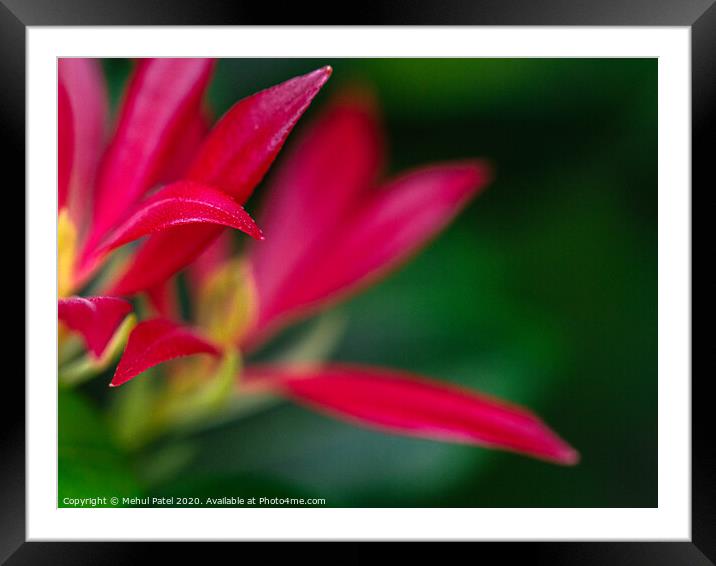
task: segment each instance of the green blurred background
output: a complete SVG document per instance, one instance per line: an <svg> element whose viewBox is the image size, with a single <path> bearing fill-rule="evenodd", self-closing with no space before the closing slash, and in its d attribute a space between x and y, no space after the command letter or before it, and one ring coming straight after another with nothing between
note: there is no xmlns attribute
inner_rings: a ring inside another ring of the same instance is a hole
<svg viewBox="0 0 716 566"><path fill-rule="evenodd" d="M336 309L346 326L331 358L409 370L490 393L531 408L583 454L581 463L569 469L506 453L381 434L334 421L289 404L274 406L251 416L171 438L131 456L113 448L104 428L102 408L110 392L102 378L60 398L60 494L182 496L289 496L326 498L328 506L657 507L657 59L232 59L220 61L210 91L210 104L218 116L240 97L328 63L335 73L302 121L304 125L343 84L362 81L372 85L382 105L389 139L389 173L434 161L477 156L491 160L497 180L437 240L397 273ZM115 104L131 65L125 60L104 62ZM260 207L261 186L247 208Z"/></svg>

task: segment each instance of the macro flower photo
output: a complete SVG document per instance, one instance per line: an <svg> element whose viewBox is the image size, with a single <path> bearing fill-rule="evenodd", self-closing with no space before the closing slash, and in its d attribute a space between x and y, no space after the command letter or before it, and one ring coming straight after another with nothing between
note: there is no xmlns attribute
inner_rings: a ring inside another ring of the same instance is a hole
<svg viewBox="0 0 716 566"><path fill-rule="evenodd" d="M58 60L58 507L269 506L364 507L656 507L656 62L645 59L86 59Z"/></svg>

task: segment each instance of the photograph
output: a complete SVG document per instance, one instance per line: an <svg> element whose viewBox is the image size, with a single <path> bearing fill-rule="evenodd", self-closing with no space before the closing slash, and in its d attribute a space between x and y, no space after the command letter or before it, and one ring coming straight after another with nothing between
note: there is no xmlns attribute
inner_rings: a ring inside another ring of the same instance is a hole
<svg viewBox="0 0 716 566"><path fill-rule="evenodd" d="M217 58L57 57L57 508L98 508L657 508L659 504L659 59L655 57L264 57Z"/></svg>

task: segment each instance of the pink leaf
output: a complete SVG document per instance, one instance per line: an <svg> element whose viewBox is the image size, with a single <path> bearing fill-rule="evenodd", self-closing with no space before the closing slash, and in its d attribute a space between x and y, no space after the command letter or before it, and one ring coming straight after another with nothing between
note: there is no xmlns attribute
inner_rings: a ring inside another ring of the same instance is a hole
<svg viewBox="0 0 716 566"><path fill-rule="evenodd" d="M244 202L272 163L293 127L330 75L331 69L326 67L260 92L239 102L226 113L213 129L192 166L188 176L192 180L218 187L230 195L240 204ZM116 293L131 294L151 286L175 273L198 257L201 252L218 237L221 229L205 226L184 227L175 233L155 235L142 245L135 255L131 264L115 287Z"/></svg>
<svg viewBox="0 0 716 566"><path fill-rule="evenodd" d="M135 327L129 337L127 345L110 384L112 387L121 385L152 367L175 358L197 354L210 354L216 356L220 355L218 348L189 329L171 321L159 318L142 322Z"/></svg>
<svg viewBox="0 0 716 566"><path fill-rule="evenodd" d="M58 71L60 79L66 88L72 108L76 109L73 115L73 122L75 135L74 164L70 183L69 204L70 212L74 222L79 226L84 226L89 221L96 171L105 142L108 110L108 100L106 88L99 60L84 58L61 58L58 62Z"/></svg>
<svg viewBox="0 0 716 566"><path fill-rule="evenodd" d="M256 367L247 369L247 384L253 382L274 389L290 398L339 418L385 431L438 440L473 444L513 451L561 464L574 465L579 459L578 453L554 433L536 416L525 409L453 386L402 373L367 367L336 365L304 370L276 367Z"/></svg>
<svg viewBox="0 0 716 566"><path fill-rule="evenodd" d="M283 158L275 181L269 189L264 204L265 213L261 221L270 237L259 245L252 246L251 259L262 303L269 305L275 301L282 286L292 286L292 275L321 243L322 238L330 238L343 226L343 220L371 194L381 165L384 145L373 98L366 92L354 90L342 94L305 133Z"/></svg>
<svg viewBox="0 0 716 566"><path fill-rule="evenodd" d="M59 82L58 87L58 208L61 209L66 205L68 198L69 183L72 170L74 147L74 130L73 125L72 110L68 94L62 82Z"/></svg>
<svg viewBox="0 0 716 566"><path fill-rule="evenodd" d="M245 202L266 172L280 150L288 135L332 72L331 67L325 67L305 75L297 77L255 94L236 103L222 118L213 129L196 157L188 174L189 179L218 186L241 203Z"/></svg>
<svg viewBox="0 0 716 566"><path fill-rule="evenodd" d="M94 222L87 246L89 252L117 222L122 220L128 210L158 179L179 139L192 122L198 110L202 96L209 82L213 61L208 59L181 59L164 58L140 60L129 84L120 114L117 128L100 169L94 209L95 213Z"/></svg>
<svg viewBox="0 0 716 566"><path fill-rule="evenodd" d="M131 304L120 298L104 296L96 297L74 297L58 300L58 320L62 321L68 328L81 334L88 349L96 358L100 357L122 321L131 310Z"/></svg>
<svg viewBox="0 0 716 566"><path fill-rule="evenodd" d="M171 236L167 234L157 234L142 242L135 252L127 269L113 284L111 292L120 295L131 295L160 283L173 275L187 264L193 261L220 236L222 229L211 225L198 225L179 228L173 233L173 246Z"/></svg>
<svg viewBox="0 0 716 566"><path fill-rule="evenodd" d="M175 280L169 279L151 288L147 289L146 293L152 308L158 316L172 320L180 320L180 305Z"/></svg>
<svg viewBox="0 0 716 566"><path fill-rule="evenodd" d="M189 121L184 133L177 141L176 146L170 154L168 161L165 165L164 169L159 176L159 184L167 184L175 182L184 178L192 161L197 154L204 141L209 133L212 121L207 112L199 109L193 117Z"/></svg>
<svg viewBox="0 0 716 566"><path fill-rule="evenodd" d="M489 177L488 167L480 162L427 167L402 176L385 187L369 195L360 206L350 211L331 235L323 238L320 246L314 247L270 300L265 300L259 287L261 313L256 333L281 318L314 309L329 300L334 301L361 285L365 285L392 269L443 229L475 194L487 184Z"/></svg>
<svg viewBox="0 0 716 566"><path fill-rule="evenodd" d="M147 235L190 224L209 224L233 228L244 232L257 239L262 239L261 231L246 211L227 195L211 187L188 181L180 181L162 189L143 202L130 218L114 231L108 242L101 248L99 253L104 253Z"/></svg>

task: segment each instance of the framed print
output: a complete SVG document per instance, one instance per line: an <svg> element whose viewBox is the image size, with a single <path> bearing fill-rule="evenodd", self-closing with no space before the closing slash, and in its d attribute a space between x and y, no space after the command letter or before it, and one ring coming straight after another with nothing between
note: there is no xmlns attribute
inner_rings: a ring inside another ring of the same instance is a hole
<svg viewBox="0 0 716 566"><path fill-rule="evenodd" d="M493 541L487 551L558 565L589 556L593 563L710 563L714 556L714 486L704 380L691 370L691 186L706 183L707 145L713 126L715 8L708 2L621 5L606 9L459 3L375 4L357 22L271 21L258 11L216 4L198 13L191 3L134 6L6 1L1 8L6 86L2 94L9 163L26 189L26 383L9 406L2 511L7 563L127 561L158 551L128 541Z"/></svg>

